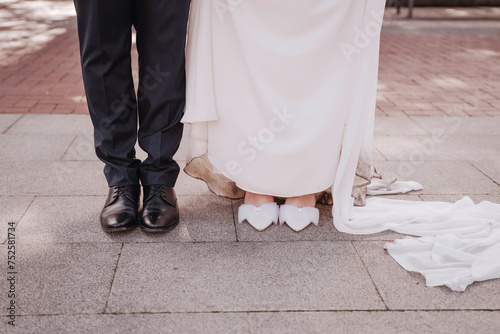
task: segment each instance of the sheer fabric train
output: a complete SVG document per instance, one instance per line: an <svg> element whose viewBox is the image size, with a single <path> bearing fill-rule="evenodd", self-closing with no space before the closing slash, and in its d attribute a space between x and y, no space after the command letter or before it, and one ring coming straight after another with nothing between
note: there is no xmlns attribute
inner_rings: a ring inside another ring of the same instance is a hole
<svg viewBox="0 0 500 334"><path fill-rule="evenodd" d="M335 228L344 233L365 234L391 229L397 232L423 237L416 239L402 239L387 245L388 251L405 269L422 273L427 279L427 285L446 285L459 292L474 281L500 277L500 266L494 261L500 254L499 238L500 206L486 201L476 206L467 198L454 204L438 202L416 202L371 198L365 207L354 207L353 189L368 185L373 174L371 161L378 68L380 34L385 0L321 0L307 1L259 0L228 2L216 0L192 0L187 53L187 104L183 122L191 124L190 150L185 171L192 176L206 181L212 191L219 195L234 198L243 196L244 190L281 197L288 197L312 193L330 193L334 203L333 212ZM368 188L368 194L403 192L420 188L416 183L390 183L382 187L376 179Z"/></svg>

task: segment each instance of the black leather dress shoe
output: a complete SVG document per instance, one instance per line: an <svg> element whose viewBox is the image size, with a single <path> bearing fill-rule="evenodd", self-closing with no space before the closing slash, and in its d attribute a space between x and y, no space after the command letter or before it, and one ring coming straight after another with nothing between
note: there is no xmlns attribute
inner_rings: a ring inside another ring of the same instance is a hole
<svg viewBox="0 0 500 334"><path fill-rule="evenodd" d="M138 226L138 211L140 191L140 186L118 186L116 187L110 187L107 200L100 216L101 224L102 229L107 232L117 232L130 230Z"/></svg>
<svg viewBox="0 0 500 334"><path fill-rule="evenodd" d="M179 212L176 195L173 187L170 187L162 185L150 185L148 186L144 186L143 209L140 221L140 226L144 231L151 232L165 232L170 230L179 224Z"/></svg>

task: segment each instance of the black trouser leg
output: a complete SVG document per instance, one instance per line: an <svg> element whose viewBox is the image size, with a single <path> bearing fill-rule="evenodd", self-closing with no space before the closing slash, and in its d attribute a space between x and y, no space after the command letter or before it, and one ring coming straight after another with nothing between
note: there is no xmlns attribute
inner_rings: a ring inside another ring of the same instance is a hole
<svg viewBox="0 0 500 334"><path fill-rule="evenodd" d="M174 187L180 168L172 158L179 146L183 127L181 121L185 104L185 52L186 30L189 8L189 0L136 0L134 25L137 31L137 45L139 56L139 86L137 95L139 111L139 146L148 153L148 158L141 164L140 171L142 185L161 184Z"/></svg>
<svg viewBox="0 0 500 334"><path fill-rule="evenodd" d="M136 159L134 146L137 139L137 106L131 67L131 31L133 22L134 0L74 0L77 12L83 77L90 115L94 126L94 134L96 154L105 164L104 172L108 182L109 186L134 185L139 184L140 161Z"/></svg>

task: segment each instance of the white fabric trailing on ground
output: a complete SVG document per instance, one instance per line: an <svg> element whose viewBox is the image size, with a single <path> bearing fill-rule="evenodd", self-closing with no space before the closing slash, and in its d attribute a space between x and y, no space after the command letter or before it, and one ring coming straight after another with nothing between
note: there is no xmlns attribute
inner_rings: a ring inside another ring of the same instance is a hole
<svg viewBox="0 0 500 334"><path fill-rule="evenodd" d="M440 202L423 202L374 198L368 199L366 207L353 207L350 221L343 226L336 225L339 230L358 234L373 233L388 230L421 237L417 238L408 237L386 244L386 248L391 256L406 270L418 272L425 276L427 286L447 285L451 290L462 291L471 283L500 277L500 204L484 201L476 205L468 196L454 203Z"/></svg>
<svg viewBox="0 0 500 334"><path fill-rule="evenodd" d="M377 179L375 177L367 187L367 195L378 195L401 194L408 193L408 192L421 190L424 188L420 183L412 181L396 181L396 179Z"/></svg>

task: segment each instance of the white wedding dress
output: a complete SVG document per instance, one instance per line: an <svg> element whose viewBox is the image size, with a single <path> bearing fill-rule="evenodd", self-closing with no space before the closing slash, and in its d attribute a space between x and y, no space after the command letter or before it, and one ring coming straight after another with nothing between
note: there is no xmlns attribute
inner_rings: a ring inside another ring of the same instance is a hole
<svg viewBox="0 0 500 334"><path fill-rule="evenodd" d="M500 255L500 205L486 202L477 207L465 199L457 204L398 201L382 199L369 199L364 207L354 207L353 203L365 205L364 196L373 174L371 161L380 36L385 0L192 0L187 53L187 103L183 122L191 124L190 153L185 171L194 177L203 179L216 194L233 198L241 197L245 191L284 197L316 193L319 199L333 200L334 223L338 231L359 234L374 233L389 229L402 233L425 237L417 239L403 239L387 246L389 252L405 269L420 272L427 277L427 285L446 285L455 290L461 290L474 281L500 277L500 266L493 260ZM393 192L409 186L405 191L419 188L419 184L389 183L377 180L368 187L368 193Z"/></svg>

